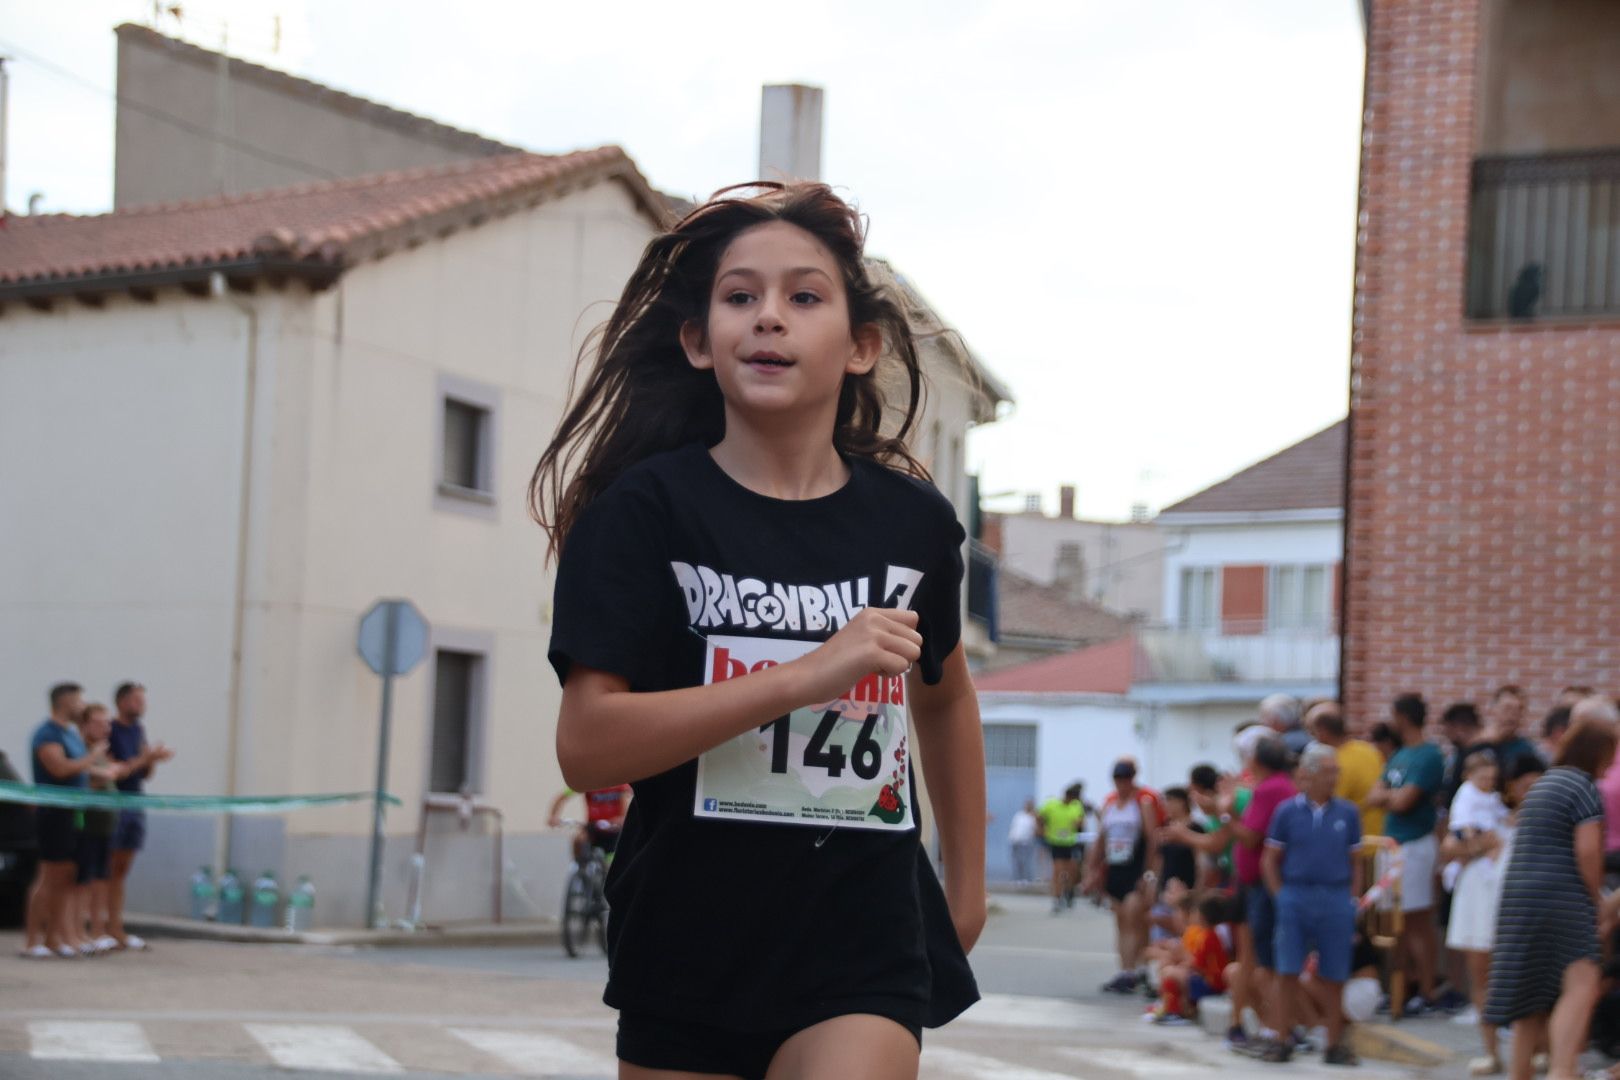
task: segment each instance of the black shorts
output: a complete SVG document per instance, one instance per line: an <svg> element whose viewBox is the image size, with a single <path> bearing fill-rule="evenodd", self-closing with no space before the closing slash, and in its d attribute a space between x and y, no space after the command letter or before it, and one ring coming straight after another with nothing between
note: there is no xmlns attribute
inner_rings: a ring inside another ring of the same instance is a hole
<svg viewBox="0 0 1620 1080"><path fill-rule="evenodd" d="M77 883L82 885L97 881L105 881L109 876L109 866L112 837L104 835L96 835L80 832L76 854L77 870Z"/></svg>
<svg viewBox="0 0 1620 1080"><path fill-rule="evenodd" d="M1105 884L1105 891L1114 900L1122 902L1135 892L1142 879L1144 872L1142 861L1133 859L1130 863L1108 865L1106 869Z"/></svg>
<svg viewBox="0 0 1620 1080"><path fill-rule="evenodd" d="M78 845L78 829L76 811L62 808L41 806L35 808L35 822L38 858L42 862L69 862L76 860Z"/></svg>
<svg viewBox="0 0 1620 1080"><path fill-rule="evenodd" d="M112 846L114 850L125 851L138 851L143 847L146 833L146 815L144 810L123 810L118 813L117 824Z"/></svg>
<svg viewBox="0 0 1620 1080"><path fill-rule="evenodd" d="M762 1079L781 1046L804 1027L760 1032L739 1032L716 1026L669 1019L637 1013L620 1012L615 1053L621 1060L644 1068L737 1076L747 1080ZM921 1027L896 1020L911 1033L921 1047ZM872 1009L860 1008L860 1014L874 1014ZM846 1014L834 1011L823 1020Z"/></svg>
<svg viewBox="0 0 1620 1080"><path fill-rule="evenodd" d="M1053 861L1060 862L1073 861L1076 849L1076 845L1063 845L1053 844L1048 842L1046 846Z"/></svg>

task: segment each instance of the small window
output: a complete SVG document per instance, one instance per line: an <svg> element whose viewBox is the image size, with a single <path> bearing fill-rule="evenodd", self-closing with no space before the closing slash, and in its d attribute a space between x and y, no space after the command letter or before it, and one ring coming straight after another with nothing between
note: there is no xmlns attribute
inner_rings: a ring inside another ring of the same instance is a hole
<svg viewBox="0 0 1620 1080"><path fill-rule="evenodd" d="M434 701L429 788L434 793L455 793L479 790L479 779L475 774L473 744L482 692L483 659L479 654L439 649L435 655Z"/></svg>
<svg viewBox="0 0 1620 1080"><path fill-rule="evenodd" d="M439 398L440 421L435 504L438 509L495 518L497 466L495 451L498 441L498 413L500 394L498 389L446 374L439 379Z"/></svg>
<svg viewBox="0 0 1620 1080"><path fill-rule="evenodd" d="M1267 593L1267 626L1269 630L1321 631L1328 628L1332 582L1327 565L1288 565L1271 567Z"/></svg>
<svg viewBox="0 0 1620 1080"><path fill-rule="evenodd" d="M452 398L444 401L444 432L443 481L450 486L473 491L487 491L484 478L483 462L488 421L488 410Z"/></svg>
<svg viewBox="0 0 1620 1080"><path fill-rule="evenodd" d="M1181 629L1206 630L1218 625L1218 604L1217 569L1209 567L1197 568L1184 568L1181 572L1180 606L1178 620Z"/></svg>
<svg viewBox="0 0 1620 1080"><path fill-rule="evenodd" d="M1057 557L1059 565L1070 564L1079 564L1082 560L1082 548L1080 543L1076 541L1064 541L1059 544Z"/></svg>

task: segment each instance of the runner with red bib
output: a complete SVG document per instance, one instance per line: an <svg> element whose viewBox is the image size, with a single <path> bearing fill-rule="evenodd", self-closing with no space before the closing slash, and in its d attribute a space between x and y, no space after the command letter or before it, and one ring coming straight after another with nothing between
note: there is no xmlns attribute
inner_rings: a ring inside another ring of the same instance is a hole
<svg viewBox="0 0 1620 1080"><path fill-rule="evenodd" d="M593 846L610 856L615 849L632 794L632 788L628 783L584 793L587 817L574 839L574 859L582 864ZM579 793L566 788L553 802L549 815L549 825L554 828L562 826L561 809L568 799Z"/></svg>
<svg viewBox="0 0 1620 1080"><path fill-rule="evenodd" d="M1132 993L1142 984L1142 954L1148 941L1148 914L1157 891L1158 833L1166 820L1163 801L1157 792L1135 784L1136 764L1127 757L1113 767L1114 792L1110 793L1099 813L1099 835L1090 852L1086 892L1104 892L1110 900L1115 914L1120 971L1104 988L1105 992Z"/></svg>

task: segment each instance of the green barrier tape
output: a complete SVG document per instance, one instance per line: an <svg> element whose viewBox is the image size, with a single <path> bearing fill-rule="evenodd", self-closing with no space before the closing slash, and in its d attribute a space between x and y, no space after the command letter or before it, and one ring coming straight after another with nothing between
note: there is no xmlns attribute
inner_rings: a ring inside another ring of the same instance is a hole
<svg viewBox="0 0 1620 1080"><path fill-rule="evenodd" d="M374 792L313 795L227 797L196 795L157 795L116 792L93 792L88 790L0 781L0 801L69 809L142 810L200 813L271 814L309 808L372 801ZM388 805L401 806L399 798L385 793L383 798Z"/></svg>

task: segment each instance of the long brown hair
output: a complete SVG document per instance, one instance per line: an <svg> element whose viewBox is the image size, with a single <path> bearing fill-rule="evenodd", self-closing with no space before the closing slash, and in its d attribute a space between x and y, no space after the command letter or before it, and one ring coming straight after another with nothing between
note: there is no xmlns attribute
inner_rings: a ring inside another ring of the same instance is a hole
<svg viewBox="0 0 1620 1080"><path fill-rule="evenodd" d="M583 509L629 467L655 454L698 441L711 447L724 436L724 404L714 373L692 368L678 339L682 326L695 320L706 325L713 282L723 253L740 232L777 220L803 228L829 249L841 270L852 329L875 325L884 337L884 355L870 373L845 376L837 408L833 444L841 453L872 459L925 479L928 473L908 451L906 441L921 406L924 382L915 342L903 308L870 278L863 258L864 219L825 184L760 182L724 188L647 246L612 315L581 350L570 385L570 404L530 479L530 512L550 537L550 554L558 553ZM894 385L903 401L899 424L885 434L886 385ZM579 386L591 353L597 357ZM885 366L898 371L886 378L880 373Z"/></svg>

